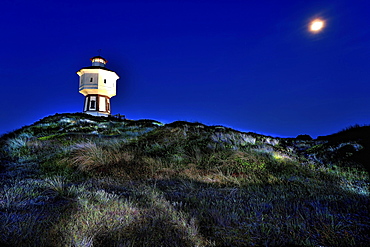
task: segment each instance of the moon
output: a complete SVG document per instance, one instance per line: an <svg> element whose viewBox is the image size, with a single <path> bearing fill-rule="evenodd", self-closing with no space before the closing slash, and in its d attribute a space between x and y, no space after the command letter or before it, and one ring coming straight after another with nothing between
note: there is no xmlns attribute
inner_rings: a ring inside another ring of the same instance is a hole
<svg viewBox="0 0 370 247"><path fill-rule="evenodd" d="M324 27L325 26L325 22L323 20L319 19L317 19L313 20L310 24L310 31L313 32L317 32L321 31Z"/></svg>

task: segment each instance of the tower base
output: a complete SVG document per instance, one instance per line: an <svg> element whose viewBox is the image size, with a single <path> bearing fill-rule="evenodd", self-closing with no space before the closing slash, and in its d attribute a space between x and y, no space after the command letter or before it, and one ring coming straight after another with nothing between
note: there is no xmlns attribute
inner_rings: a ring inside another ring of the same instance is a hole
<svg viewBox="0 0 370 247"><path fill-rule="evenodd" d="M98 112L94 111L96 112L91 111L87 111L83 113L85 113L93 116L102 116L106 117L111 116L109 115L111 114Z"/></svg>
<svg viewBox="0 0 370 247"><path fill-rule="evenodd" d="M95 116L108 116L111 114L110 107L110 99L109 97L104 95L93 94L91 95L86 95L85 100L84 107L84 111L82 112Z"/></svg>

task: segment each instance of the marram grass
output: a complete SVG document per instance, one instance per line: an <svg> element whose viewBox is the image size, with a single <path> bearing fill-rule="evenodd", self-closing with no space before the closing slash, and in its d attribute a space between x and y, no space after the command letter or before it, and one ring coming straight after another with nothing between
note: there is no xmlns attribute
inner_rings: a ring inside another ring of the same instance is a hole
<svg viewBox="0 0 370 247"><path fill-rule="evenodd" d="M15 135L3 142L1 147L2 163L0 187L0 246L367 246L370 240L369 232L369 180L367 172L357 168L315 163L291 151L290 147L278 146L281 141L268 140L269 144L263 143L259 136L239 136L235 133L226 135L219 128L207 130L196 125L184 128L179 123L172 127L159 127L151 132L126 139L118 136L99 138L93 135L51 135L45 127L33 128L49 138L27 134ZM73 122L95 129L92 123L76 120L64 122L64 128L74 129ZM117 124L111 125L115 132L125 132L125 128ZM101 122L100 126L111 126L106 122Z"/></svg>

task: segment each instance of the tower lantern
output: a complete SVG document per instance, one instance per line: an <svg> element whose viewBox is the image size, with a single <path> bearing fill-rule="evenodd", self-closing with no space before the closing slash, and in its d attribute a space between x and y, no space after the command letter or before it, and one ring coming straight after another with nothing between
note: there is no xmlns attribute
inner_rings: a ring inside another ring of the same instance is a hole
<svg viewBox="0 0 370 247"><path fill-rule="evenodd" d="M92 64L90 67L85 67L80 69L77 73L80 77L79 84L79 92L85 96L85 100L84 105L83 112L93 115L98 116L109 116L111 113L110 98L116 95L116 82L119 77L115 72L104 67L106 66L107 60L100 56L96 56L91 58Z"/></svg>
<svg viewBox="0 0 370 247"><path fill-rule="evenodd" d="M95 56L97 57L94 57L90 59L92 62L92 66L96 66L105 67L105 65L108 61L105 59L99 56Z"/></svg>

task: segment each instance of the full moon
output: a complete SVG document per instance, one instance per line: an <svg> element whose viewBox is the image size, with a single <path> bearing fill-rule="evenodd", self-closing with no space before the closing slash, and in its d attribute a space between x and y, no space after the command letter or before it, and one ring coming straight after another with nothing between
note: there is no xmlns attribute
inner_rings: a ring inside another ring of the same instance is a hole
<svg viewBox="0 0 370 247"><path fill-rule="evenodd" d="M325 21L317 19L313 21L312 21L310 25L310 31L315 32L319 32L323 28L325 23L323 22Z"/></svg>

